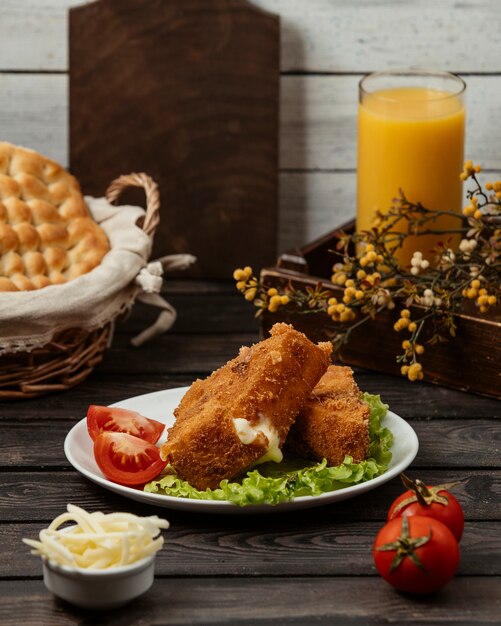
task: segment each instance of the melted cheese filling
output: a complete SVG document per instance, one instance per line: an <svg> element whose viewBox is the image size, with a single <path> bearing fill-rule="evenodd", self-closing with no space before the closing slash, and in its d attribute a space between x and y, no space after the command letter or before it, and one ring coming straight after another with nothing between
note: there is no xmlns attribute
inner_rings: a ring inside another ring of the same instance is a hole
<svg viewBox="0 0 501 626"><path fill-rule="evenodd" d="M259 413L259 421L252 425L245 418L234 418L233 423L238 437L244 445L248 445L254 442L257 436L261 433L266 436L268 443L267 452L252 465L260 464L268 461L281 462L283 458L283 454L279 447L279 439L277 431L271 425L267 417Z"/></svg>

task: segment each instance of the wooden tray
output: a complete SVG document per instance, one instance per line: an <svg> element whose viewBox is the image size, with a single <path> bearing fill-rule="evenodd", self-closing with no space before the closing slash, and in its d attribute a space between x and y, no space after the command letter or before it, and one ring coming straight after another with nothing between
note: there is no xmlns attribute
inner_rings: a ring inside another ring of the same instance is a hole
<svg viewBox="0 0 501 626"><path fill-rule="evenodd" d="M429 347L420 358L425 375L424 381L501 399L501 316L498 312L493 315L480 317L474 314L457 316L457 337L451 341ZM308 286L314 287L319 283L335 297L342 296L343 290L331 283L332 266L337 260L332 252L338 239L335 234L337 230L353 231L354 222L350 222L299 250L290 251L280 256L275 267L269 267L261 271L261 278L267 287L285 286L289 281L295 288L303 290ZM396 356L402 353L401 343L406 337L392 329L399 316L399 306L394 311L386 311L353 331L337 357L341 362L387 373L400 375L400 365L396 361ZM315 341L328 339L337 326L326 313L306 314L284 308L275 313L265 312L262 317L261 327L264 337L275 322L284 321L293 325ZM423 387L416 387L416 393L422 392Z"/></svg>

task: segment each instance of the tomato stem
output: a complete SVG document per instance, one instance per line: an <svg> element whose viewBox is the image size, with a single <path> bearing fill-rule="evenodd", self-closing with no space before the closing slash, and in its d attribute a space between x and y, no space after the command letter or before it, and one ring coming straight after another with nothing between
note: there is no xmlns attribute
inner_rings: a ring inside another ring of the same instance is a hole
<svg viewBox="0 0 501 626"><path fill-rule="evenodd" d="M395 508L392 514L392 519L398 516L401 510L414 502L418 502L421 506L426 507L430 506L434 502L447 507L449 501L448 497L439 492L448 490L460 484L459 481L428 487L424 482L419 479L414 480L402 473L400 476L405 487L414 494L399 503Z"/></svg>
<svg viewBox="0 0 501 626"><path fill-rule="evenodd" d="M429 542L432 537L432 529L430 529L429 535L414 538L410 537L408 517L404 513L402 520L401 533L397 540L375 548L379 551L397 551L390 567L390 573L396 570L400 565L407 555L414 564L414 565L426 573L428 573L415 551Z"/></svg>

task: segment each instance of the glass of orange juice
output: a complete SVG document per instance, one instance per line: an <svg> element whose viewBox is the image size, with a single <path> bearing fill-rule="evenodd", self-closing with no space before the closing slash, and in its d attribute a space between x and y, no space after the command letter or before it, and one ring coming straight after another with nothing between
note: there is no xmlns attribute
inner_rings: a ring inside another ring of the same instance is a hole
<svg viewBox="0 0 501 626"><path fill-rule="evenodd" d="M356 230L360 232L371 228L376 209L385 214L402 190L408 200L432 210L462 212L462 183L459 176L463 168L465 116L464 97L466 84L460 77L446 72L419 70L391 70L369 74L359 82L357 205ZM425 257L431 258L431 250L444 235L423 235L406 239L402 248L395 251L395 256L401 266L409 265L413 250L420 250ZM450 216L441 216L433 225L433 230L441 231L459 228L459 220ZM402 219L396 231L408 228ZM458 238L449 245L457 244Z"/></svg>

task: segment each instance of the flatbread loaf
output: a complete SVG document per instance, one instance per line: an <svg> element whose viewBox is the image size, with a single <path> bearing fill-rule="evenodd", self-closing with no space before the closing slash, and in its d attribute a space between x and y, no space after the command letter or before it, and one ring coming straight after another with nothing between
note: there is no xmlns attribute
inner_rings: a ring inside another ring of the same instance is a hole
<svg viewBox="0 0 501 626"><path fill-rule="evenodd" d="M100 227L92 218L83 198L78 181L55 162L34 151L0 141L0 292L39 289L50 285L64 283L84 274L98 266L110 248L107 237Z"/></svg>

